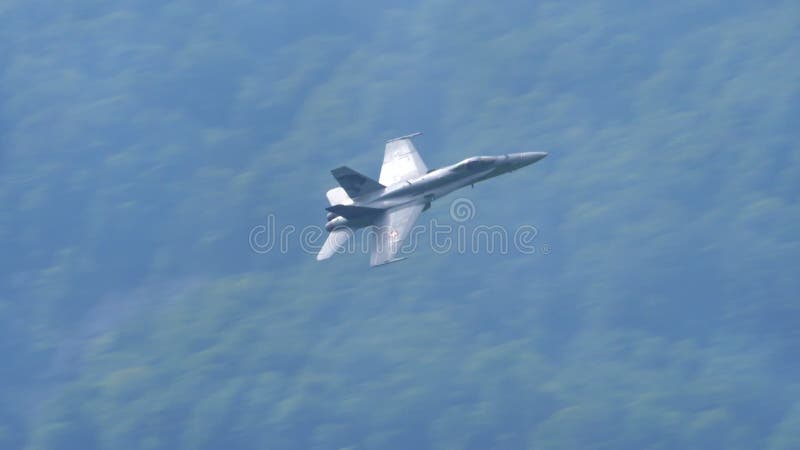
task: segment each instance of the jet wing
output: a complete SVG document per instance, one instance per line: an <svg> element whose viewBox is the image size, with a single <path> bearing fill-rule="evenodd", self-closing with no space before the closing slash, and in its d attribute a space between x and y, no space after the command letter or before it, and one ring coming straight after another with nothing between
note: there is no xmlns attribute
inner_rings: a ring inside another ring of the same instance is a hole
<svg viewBox="0 0 800 450"><path fill-rule="evenodd" d="M427 168L410 139L422 133L415 133L410 135L390 140L386 142L384 159L379 178L379 183L384 186L388 186L397 182L406 180L427 173Z"/></svg>
<svg viewBox="0 0 800 450"><path fill-rule="evenodd" d="M373 244L370 265L376 266L401 260L406 258L397 256L405 240L425 206L424 204L417 204L386 211L376 223L377 228L373 230Z"/></svg>

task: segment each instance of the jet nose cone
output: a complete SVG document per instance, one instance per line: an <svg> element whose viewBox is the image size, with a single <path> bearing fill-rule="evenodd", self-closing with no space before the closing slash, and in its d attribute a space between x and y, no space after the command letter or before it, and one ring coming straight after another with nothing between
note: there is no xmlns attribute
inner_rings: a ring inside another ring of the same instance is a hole
<svg viewBox="0 0 800 450"><path fill-rule="evenodd" d="M549 154L546 152L524 152L516 154L514 159L518 162L519 167L523 167L534 163L546 157Z"/></svg>
<svg viewBox="0 0 800 450"><path fill-rule="evenodd" d="M525 155L525 159L534 162L538 161L548 156L548 152L526 152L522 154Z"/></svg>

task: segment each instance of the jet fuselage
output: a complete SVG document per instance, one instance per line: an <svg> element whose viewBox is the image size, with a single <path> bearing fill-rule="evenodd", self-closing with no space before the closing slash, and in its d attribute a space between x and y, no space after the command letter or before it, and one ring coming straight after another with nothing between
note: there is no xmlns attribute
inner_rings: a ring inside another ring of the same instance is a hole
<svg viewBox="0 0 800 450"><path fill-rule="evenodd" d="M421 176L393 184L381 190L368 193L361 197L353 199L353 205L379 209L383 210L416 203L427 204L452 192L463 187L515 170L533 163L548 155L544 152L526 152L497 156L482 156L472 157L455 164L433 170ZM361 224L352 222L347 225L351 227L360 227Z"/></svg>
<svg viewBox="0 0 800 450"><path fill-rule="evenodd" d="M340 185L325 192L328 203L325 228L329 233L315 259L323 261L345 250L345 246L356 228L373 227L375 232L367 236L370 242L370 265L374 267L403 260L402 244L411 231L420 214L430 207L432 202L456 190L534 163L547 156L545 152L530 152L493 156L482 156L472 157L452 165L429 171L411 140L422 133L413 134L387 140L380 175L376 180L346 166L337 167L330 172Z"/></svg>

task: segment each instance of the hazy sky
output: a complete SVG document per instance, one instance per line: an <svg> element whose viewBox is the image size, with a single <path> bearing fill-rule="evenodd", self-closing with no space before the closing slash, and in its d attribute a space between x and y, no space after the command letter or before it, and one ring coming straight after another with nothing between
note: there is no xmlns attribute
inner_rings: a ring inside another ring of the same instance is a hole
<svg viewBox="0 0 800 450"><path fill-rule="evenodd" d="M117 2L80 1L55 4L11 0L0 5L0 203L0 390L0 449L523 448L800 449L799 237L800 215L800 6L795 2L678 1L655 5L624 1L550 2L472 5L446 0L420 1L406 7L370 2ZM536 165L442 199L421 217L422 223L536 229L535 252L437 252L424 245L406 262L371 271L364 255L342 255L321 265L291 238L288 252L252 250L250 232L274 217L278 227L323 226L326 190L336 185L328 170L344 164L377 178L385 139L417 131L426 132L415 143L430 168L475 155L547 150L551 156ZM450 205L459 198L475 206L471 221L454 221Z"/></svg>

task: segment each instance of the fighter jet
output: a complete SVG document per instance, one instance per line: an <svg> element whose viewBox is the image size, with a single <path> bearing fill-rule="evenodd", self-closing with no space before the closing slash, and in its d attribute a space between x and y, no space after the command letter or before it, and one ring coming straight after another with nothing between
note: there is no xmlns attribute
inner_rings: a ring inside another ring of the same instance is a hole
<svg viewBox="0 0 800 450"><path fill-rule="evenodd" d="M373 267L406 259L399 256L401 245L408 235L420 214L431 206L431 202L463 187L513 171L538 161L547 156L547 152L528 152L508 154L499 156L474 156L452 165L432 170L428 170L411 140L422 132L387 140L381 172L377 181L348 167L343 166L330 171L340 186L326 192L329 203L326 228L329 234L316 260L325 260L342 250L355 229L374 226L370 263Z"/></svg>

